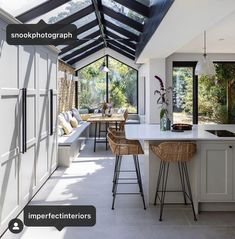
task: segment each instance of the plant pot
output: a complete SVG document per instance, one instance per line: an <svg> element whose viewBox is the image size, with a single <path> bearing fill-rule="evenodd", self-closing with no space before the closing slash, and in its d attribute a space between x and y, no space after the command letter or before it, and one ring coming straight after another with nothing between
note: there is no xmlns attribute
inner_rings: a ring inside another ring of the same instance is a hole
<svg viewBox="0 0 235 239"><path fill-rule="evenodd" d="M160 118L160 130L162 131L166 131L167 129L167 118L164 114L164 116Z"/></svg>

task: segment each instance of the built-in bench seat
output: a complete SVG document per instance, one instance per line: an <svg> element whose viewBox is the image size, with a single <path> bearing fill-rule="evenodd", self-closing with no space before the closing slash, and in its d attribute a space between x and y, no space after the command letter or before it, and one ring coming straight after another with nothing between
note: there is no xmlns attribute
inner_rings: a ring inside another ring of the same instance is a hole
<svg viewBox="0 0 235 239"><path fill-rule="evenodd" d="M62 134L64 135L58 137L58 165L61 166L65 167L69 167L71 162L77 157L80 151L83 147L85 144L87 138L89 138L89 133L90 123L85 121L80 121L76 128L71 129L73 131L68 134ZM66 116L67 112L63 113L61 114Z"/></svg>
<svg viewBox="0 0 235 239"><path fill-rule="evenodd" d="M127 119L125 123L126 124L140 124L140 119L139 115L135 114L129 114Z"/></svg>

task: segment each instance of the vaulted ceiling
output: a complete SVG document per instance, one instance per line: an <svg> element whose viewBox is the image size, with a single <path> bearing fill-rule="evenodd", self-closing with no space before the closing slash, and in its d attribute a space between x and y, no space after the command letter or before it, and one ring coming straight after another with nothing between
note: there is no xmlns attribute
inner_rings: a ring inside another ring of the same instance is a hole
<svg viewBox="0 0 235 239"><path fill-rule="evenodd" d="M17 16L17 19L24 23L31 23L35 20L45 19L47 13L53 13L58 17L51 17L48 23L68 24L72 23L77 26L77 42L64 46L57 46L61 51L59 55L62 60L72 65L90 55L104 48L109 48L135 61L137 49L142 47L139 41L147 41L142 37L146 35L146 23L148 23L150 17L157 17L161 20L168 9L174 0L154 0L162 3L166 7L160 10L157 16L151 16L151 9L149 5L149 0L83 0L81 7L77 5L73 5L77 2L73 0L50 0L42 3ZM58 11L54 11L67 4L70 4L70 14L65 14ZM72 10L76 8L76 12Z"/></svg>

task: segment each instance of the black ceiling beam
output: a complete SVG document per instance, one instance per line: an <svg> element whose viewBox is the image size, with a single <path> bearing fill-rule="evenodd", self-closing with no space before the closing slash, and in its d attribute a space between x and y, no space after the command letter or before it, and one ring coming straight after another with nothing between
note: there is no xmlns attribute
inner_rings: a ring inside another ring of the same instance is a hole
<svg viewBox="0 0 235 239"><path fill-rule="evenodd" d="M78 35L83 33L98 25L98 23L96 19L83 26L77 28L76 34Z"/></svg>
<svg viewBox="0 0 235 239"><path fill-rule="evenodd" d="M44 2L41 4L32 8L25 12L17 16L16 18L23 23L27 22L40 16L62 5L70 1L71 0L59 0L53 1L49 0L45 2Z"/></svg>
<svg viewBox="0 0 235 239"><path fill-rule="evenodd" d="M153 0L152 3L150 10L150 14L149 18L144 25L144 30L140 37L139 43L138 43L136 51L136 57L138 58L145 47L161 23L168 11L172 5L174 1L175 0Z"/></svg>
<svg viewBox="0 0 235 239"><path fill-rule="evenodd" d="M79 35L89 30L98 25L96 18L95 20L94 20L91 22L87 24L76 29L75 35ZM55 45L56 46L59 44Z"/></svg>
<svg viewBox="0 0 235 239"><path fill-rule="evenodd" d="M72 65L77 62L91 55L100 50L104 48L104 45L102 44L100 45L95 48L94 48L89 51L88 51L81 55L67 62L68 64Z"/></svg>
<svg viewBox="0 0 235 239"><path fill-rule="evenodd" d="M122 14L117 12L110 8L103 5L102 6L100 10L105 14L121 22L126 25L127 25L140 32L144 31L143 30L143 25L140 23Z"/></svg>
<svg viewBox="0 0 235 239"><path fill-rule="evenodd" d="M99 30L97 31L92 33L86 37L82 39L78 39L76 43L69 45L61 49L61 52L58 54L61 55L81 45L86 42L95 38L96 37L100 36L100 32Z"/></svg>
<svg viewBox="0 0 235 239"><path fill-rule="evenodd" d="M98 23L101 35L102 38L104 43L105 47L107 47L106 34L105 36L104 28L101 15L99 8L98 1L96 0L91 0L93 4L95 11L96 16Z"/></svg>
<svg viewBox="0 0 235 239"><path fill-rule="evenodd" d="M135 60L135 56L129 54L123 51L119 48L118 48L110 43L108 45L109 48L127 57L130 59Z"/></svg>
<svg viewBox="0 0 235 239"><path fill-rule="evenodd" d="M84 46L84 47L78 49L67 55L63 57L62 56L62 60L66 61L76 56L81 54L82 53L83 53L92 48L99 45L101 42L100 40L103 40L102 39L98 40L96 40L89 44Z"/></svg>
<svg viewBox="0 0 235 239"><path fill-rule="evenodd" d="M105 20L104 25L105 23L105 26L121 34L122 34L122 35L134 40L134 41L138 42L139 38L139 36L125 29L120 27L115 24L114 24L109 21Z"/></svg>
<svg viewBox="0 0 235 239"><path fill-rule="evenodd" d="M117 47L130 54L134 56L135 56L135 51L134 51L131 49L127 47L122 44L121 44L114 40L115 41L108 41L110 45L111 44Z"/></svg>
<svg viewBox="0 0 235 239"><path fill-rule="evenodd" d="M90 14L93 12L94 12L94 7L95 6L91 5L87 7L77 12L76 12L73 14L55 23L60 24L70 24Z"/></svg>
<svg viewBox="0 0 235 239"><path fill-rule="evenodd" d="M150 11L149 7L148 7L144 5L139 2L131 0L115 0L115 2L119 3L124 6L142 15L142 16L149 17Z"/></svg>
<svg viewBox="0 0 235 239"><path fill-rule="evenodd" d="M112 38L116 40L117 41L121 42L126 45L135 50L136 48L136 44L132 43L129 39L124 39L126 38L121 39L120 36L117 35L107 29L107 36Z"/></svg>

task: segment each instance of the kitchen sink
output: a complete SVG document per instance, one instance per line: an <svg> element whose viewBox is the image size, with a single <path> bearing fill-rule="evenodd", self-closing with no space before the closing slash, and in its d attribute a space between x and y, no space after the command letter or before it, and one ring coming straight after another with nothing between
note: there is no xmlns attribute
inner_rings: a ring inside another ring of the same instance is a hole
<svg viewBox="0 0 235 239"><path fill-rule="evenodd" d="M206 131L219 137L235 137L235 133L225 130L206 130Z"/></svg>

